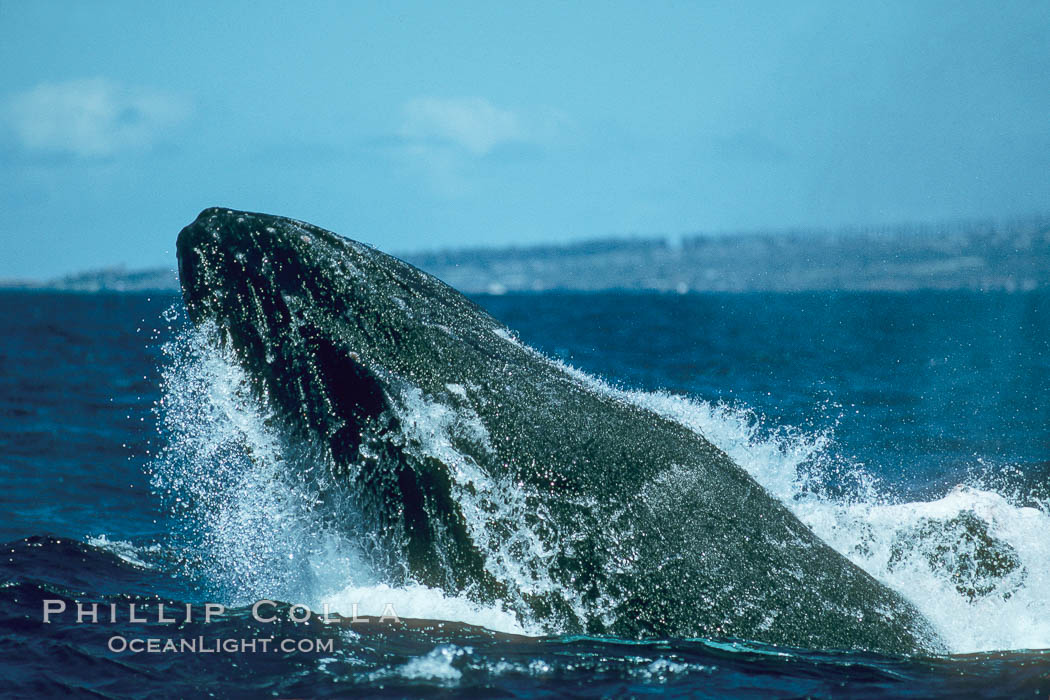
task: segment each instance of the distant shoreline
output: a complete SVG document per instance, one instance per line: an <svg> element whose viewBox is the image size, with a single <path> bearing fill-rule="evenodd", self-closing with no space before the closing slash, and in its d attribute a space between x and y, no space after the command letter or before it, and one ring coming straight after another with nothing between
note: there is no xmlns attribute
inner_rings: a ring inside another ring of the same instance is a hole
<svg viewBox="0 0 1050 700"><path fill-rule="evenodd" d="M664 239L607 239L555 246L485 249L462 249L397 255L465 293L621 290L675 292L816 291L897 291L930 290L1021 291L1050 288L1050 215L1002 222L963 222L929 225L858 228L829 231L695 235L675 241ZM178 292L179 286L174 268L136 270L114 267L71 274L47 281L0 280L0 289L46 290L80 292Z"/></svg>

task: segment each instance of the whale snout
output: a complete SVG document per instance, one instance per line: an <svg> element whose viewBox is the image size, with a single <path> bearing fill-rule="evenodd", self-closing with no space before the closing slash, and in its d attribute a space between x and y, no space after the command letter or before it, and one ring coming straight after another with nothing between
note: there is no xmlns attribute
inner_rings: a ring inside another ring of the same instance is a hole
<svg viewBox="0 0 1050 700"><path fill-rule="evenodd" d="M294 418L305 435L324 440L341 466L356 459L362 425L385 411L384 392L373 374L349 348L356 347L350 338L332 333L333 319L309 304L310 300L330 298L332 235L291 219L221 208L208 208L181 231L177 240L180 282L186 307L194 324L215 323L217 343L231 351L275 410ZM339 249L350 258L355 251Z"/></svg>
<svg viewBox="0 0 1050 700"><path fill-rule="evenodd" d="M257 215L221 208L208 208L201 212L195 220L180 232L176 243L179 267L179 275L185 302L192 317L197 320L204 316L221 314L230 302L250 290L258 295L262 280L260 274L267 267L283 264L280 259L268 260L262 251L275 250L278 236L276 228L262 225Z"/></svg>

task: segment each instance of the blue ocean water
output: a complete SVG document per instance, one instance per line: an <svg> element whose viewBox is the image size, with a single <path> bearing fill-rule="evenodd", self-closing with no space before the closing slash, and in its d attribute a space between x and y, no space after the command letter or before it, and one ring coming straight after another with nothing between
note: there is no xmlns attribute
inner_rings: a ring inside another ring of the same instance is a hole
<svg viewBox="0 0 1050 700"><path fill-rule="evenodd" d="M231 695L318 696L356 693L392 695L472 693L509 696L670 694L717 697L821 696L1014 697L1050 692L1050 506L1050 294L1030 293L558 294L485 296L476 300L530 345L705 433L835 549L914 602L956 654L930 659L770 647L745 640L630 640L540 635L511 615L426 589L395 590L355 576L352 550L265 477L266 426L241 405L232 371L194 345L177 297L3 292L0 303L0 542L6 542L0 568L0 691L22 696L67 693L109 697ZM282 638L333 643L322 651L183 653L113 651L115 638ZM249 604L262 598L350 615L353 602L375 619L374 602L392 599L410 624L292 622L286 604L272 625L251 619ZM45 600L99 604L104 620L115 604L117 622L77 623L71 611L43 624ZM190 604L194 619L168 624L155 619L161 601L176 611ZM223 603L231 609L219 622L201 623L205 603ZM147 623L128 620L130 603L147 612ZM980 553L995 550L994 567L982 569ZM263 548L252 533L271 535Z"/></svg>

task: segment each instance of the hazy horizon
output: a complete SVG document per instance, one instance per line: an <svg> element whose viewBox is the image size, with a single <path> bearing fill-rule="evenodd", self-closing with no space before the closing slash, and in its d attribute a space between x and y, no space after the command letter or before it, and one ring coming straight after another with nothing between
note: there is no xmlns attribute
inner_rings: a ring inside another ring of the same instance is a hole
<svg viewBox="0 0 1050 700"><path fill-rule="evenodd" d="M948 233L952 228L964 230L970 233L984 226L1006 231L1019 227L1050 225L1050 212L997 219L993 217L965 217L926 222L917 221L889 223L877 225L845 225L837 227L802 227L775 229L771 228L744 230L693 231L675 235L644 234L612 235L563 240L526 242L498 241L473 245L445 245L428 248L383 250L397 257L424 257L447 254L459 255L475 252L483 254L519 250L525 253L545 249L570 251L575 248L608 243L630 245L635 243L676 246L682 241L702 239L773 238L784 235L799 235L815 237L863 235L871 232L905 236L909 233L938 234ZM0 276L0 283L46 283L87 274L111 272L129 273L152 272L163 269L176 272L177 262L173 255L170 261L162 261L156 264L135 266L119 261L61 271L48 277Z"/></svg>
<svg viewBox="0 0 1050 700"><path fill-rule="evenodd" d="M1050 5L1041 2L844 5L829 2L733 5L616 4L536 5L311 3L297 6L262 3L150 5L0 2L0 187L5 216L0 231L0 278L42 279L121 264L131 269L172 266L175 236L203 207L218 205L292 216L395 252L472 247L531 246L610 238L681 236L696 233L874 226L987 218L998 221L1050 213Z"/></svg>

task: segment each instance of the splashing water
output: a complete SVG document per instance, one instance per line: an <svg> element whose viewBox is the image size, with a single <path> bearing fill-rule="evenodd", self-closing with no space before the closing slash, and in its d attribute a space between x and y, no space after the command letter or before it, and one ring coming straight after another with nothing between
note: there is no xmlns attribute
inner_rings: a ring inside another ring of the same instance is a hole
<svg viewBox="0 0 1050 700"><path fill-rule="evenodd" d="M158 413L166 445L152 465L152 486L168 503L181 527L174 537L187 553L183 568L209 594L234 605L246 605L263 598L295 602L349 616L382 616L391 608L398 616L455 620L510 633L523 633L527 629L502 608L484 607L462 596L452 596L406 579L405 572L390 566L388 546L378 541L360 516L351 494L332 486L324 459L308 445L294 445L276 419L253 398L243 369L219 347L217 328L205 325L182 333L162 349L167 358Z"/></svg>
<svg viewBox="0 0 1050 700"><path fill-rule="evenodd" d="M243 370L217 347L218 329L206 326L184 333L165 347L168 362L158 414L167 445L153 465L153 487L165 498L181 522L180 540L187 553L185 566L208 591L238 605L266 598L306 603L318 611L327 605L333 612L379 615L391 604L400 616L461 621L513 633L540 633L536 622L413 582L382 549L345 489L331 488L329 472L317 451L289 440L279 422L252 397ZM666 394L619 390L568 366L557 364L593 389L683 424L718 446L827 543L883 583L903 594L931 621L954 652L1050 647L1050 544L1042 533L1050 532L1050 510L1045 502L1023 504L1026 494L1006 494L977 479L929 502L900 503L884 495L877 480L856 464L844 466L834 458L831 433L810 433L785 427L770 431L747 409ZM530 504L514 483L488 482L461 455L449 453L448 431L470 432L482 444L487 437L477 417L415 395L401 398L402 422L412 428L419 443L454 467L459 497L486 500L480 507L466 509L474 541L489 549L486 565L527 592L556 588L542 565L548 553L536 550L541 540L523 525L507 538L486 539L493 526L482 514L496 512L501 530L522 519L518 517ZM831 495L826 483L831 470L854 485L847 496Z"/></svg>
<svg viewBox="0 0 1050 700"><path fill-rule="evenodd" d="M954 653L1050 648L1050 515L1050 505L1044 500L1022 505L1033 498L1000 485L1005 494L995 491L985 478L975 477L972 484L959 484L941 499L925 502L897 503L880 493L878 481L857 464L846 467L855 486L849 497L830 497L819 481L822 474L845 469L832 455L833 440L829 434L810 434L784 427L767 435L755 415L747 409L709 403L658 392L622 391L571 367L565 368L596 390L643 407L685 425L718 446L828 544L884 584L904 595L930 620Z"/></svg>
<svg viewBox="0 0 1050 700"><path fill-rule="evenodd" d="M310 599L325 581L367 582L372 573L362 560L362 553L314 518L319 486L309 451L295 451L273 428L273 419L251 398L246 378L238 365L217 348L215 327L202 327L180 337L163 348L171 363L163 375L164 394L160 404L160 418L168 442L154 466L153 486L166 498L185 528L180 534L191 547L192 560L186 564L204 576L211 589L236 604L254 601L260 594L284 600ZM323 568L312 565L324 560Z"/></svg>

